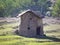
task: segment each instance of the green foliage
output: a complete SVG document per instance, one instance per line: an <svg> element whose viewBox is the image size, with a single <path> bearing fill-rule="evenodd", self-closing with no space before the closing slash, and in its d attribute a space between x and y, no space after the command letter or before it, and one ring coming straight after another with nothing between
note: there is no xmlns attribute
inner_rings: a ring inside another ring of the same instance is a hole
<svg viewBox="0 0 60 45"><path fill-rule="evenodd" d="M56 0L56 3L53 7L52 15L55 16L60 17L60 0Z"/></svg>
<svg viewBox="0 0 60 45"><path fill-rule="evenodd" d="M29 9L34 9L35 7L35 9L40 11L41 8L40 7L46 3L46 0L36 0L38 1L34 0L0 0L0 16L10 16L8 15L12 16L16 16L21 10L25 10L31 8ZM37 7L36 8L36 6L37 6Z"/></svg>

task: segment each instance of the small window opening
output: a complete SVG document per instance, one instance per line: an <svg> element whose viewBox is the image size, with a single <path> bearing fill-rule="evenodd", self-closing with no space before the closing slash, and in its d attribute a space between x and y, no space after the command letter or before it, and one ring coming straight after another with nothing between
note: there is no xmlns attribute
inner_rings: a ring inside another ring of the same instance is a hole
<svg viewBox="0 0 60 45"><path fill-rule="evenodd" d="M30 27L28 27L28 30L30 30Z"/></svg>

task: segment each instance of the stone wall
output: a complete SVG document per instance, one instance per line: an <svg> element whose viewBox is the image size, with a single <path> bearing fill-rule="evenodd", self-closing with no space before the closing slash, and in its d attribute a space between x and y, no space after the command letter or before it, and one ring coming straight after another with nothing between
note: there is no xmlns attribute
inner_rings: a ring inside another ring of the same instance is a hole
<svg viewBox="0 0 60 45"><path fill-rule="evenodd" d="M19 34L24 36L28 36L32 37L36 36L36 28L39 26L41 26L41 30L43 30L42 19L41 20L38 16L37 18L34 14L27 12L29 13L26 13L20 17L20 22L21 20L19 28ZM41 31L41 34L43 34L43 31Z"/></svg>

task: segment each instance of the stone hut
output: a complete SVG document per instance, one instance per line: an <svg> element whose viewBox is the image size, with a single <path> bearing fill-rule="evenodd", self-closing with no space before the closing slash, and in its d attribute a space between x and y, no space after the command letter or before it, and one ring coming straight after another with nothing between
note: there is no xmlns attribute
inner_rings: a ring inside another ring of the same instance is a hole
<svg viewBox="0 0 60 45"><path fill-rule="evenodd" d="M43 36L44 34L43 29L43 25L42 16L39 12L38 14L38 11L35 11L27 10L23 12L18 15L18 16L20 19L20 23L18 33L19 31L19 35L31 37L39 36Z"/></svg>

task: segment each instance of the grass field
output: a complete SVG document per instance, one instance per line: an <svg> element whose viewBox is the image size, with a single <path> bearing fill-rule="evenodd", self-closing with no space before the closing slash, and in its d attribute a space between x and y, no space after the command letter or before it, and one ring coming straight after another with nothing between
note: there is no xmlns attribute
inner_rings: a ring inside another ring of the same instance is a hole
<svg viewBox="0 0 60 45"><path fill-rule="evenodd" d="M20 36L15 34L14 32L16 29L18 25L18 24L17 20L15 23L15 21L12 23L8 22L10 23L8 23L5 21L2 22L1 20L0 25L0 45L60 45L60 24L52 24L44 26L44 31L47 36L44 38L31 38Z"/></svg>

